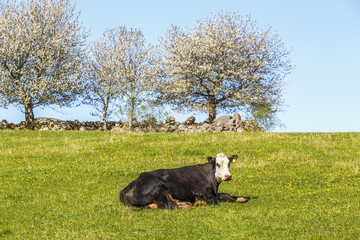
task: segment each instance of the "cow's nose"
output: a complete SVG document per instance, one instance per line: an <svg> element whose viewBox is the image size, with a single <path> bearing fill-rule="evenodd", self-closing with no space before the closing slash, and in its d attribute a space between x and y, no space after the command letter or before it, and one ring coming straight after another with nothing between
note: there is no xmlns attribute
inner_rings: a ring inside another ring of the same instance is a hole
<svg viewBox="0 0 360 240"><path fill-rule="evenodd" d="M224 177L224 181L228 181L232 179L232 175L230 174L226 174Z"/></svg>

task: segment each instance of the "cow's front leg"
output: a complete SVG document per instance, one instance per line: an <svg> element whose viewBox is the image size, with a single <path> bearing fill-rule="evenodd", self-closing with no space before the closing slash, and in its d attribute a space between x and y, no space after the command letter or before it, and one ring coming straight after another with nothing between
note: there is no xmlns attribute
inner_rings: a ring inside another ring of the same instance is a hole
<svg viewBox="0 0 360 240"><path fill-rule="evenodd" d="M209 193L194 193L195 199L194 206L205 205L213 205L218 203L217 196L214 195Z"/></svg>
<svg viewBox="0 0 360 240"><path fill-rule="evenodd" d="M190 209L192 208L192 204L190 202L182 201L178 200L173 198L167 190L166 193L166 194L169 201L176 204L177 206L177 208L186 209Z"/></svg>
<svg viewBox="0 0 360 240"><path fill-rule="evenodd" d="M219 201L224 202L228 201L233 202L243 203L248 201L248 198L241 197L235 196L231 196L230 194L226 193L218 193L218 195Z"/></svg>
<svg viewBox="0 0 360 240"><path fill-rule="evenodd" d="M207 204L203 199L197 196L196 195L195 200L193 204L193 207L202 206L206 206Z"/></svg>

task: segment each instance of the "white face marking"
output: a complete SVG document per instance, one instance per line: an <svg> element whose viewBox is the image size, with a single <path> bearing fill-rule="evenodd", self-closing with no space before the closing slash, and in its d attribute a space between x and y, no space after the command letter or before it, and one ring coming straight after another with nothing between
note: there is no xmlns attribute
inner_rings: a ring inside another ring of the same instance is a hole
<svg viewBox="0 0 360 240"><path fill-rule="evenodd" d="M231 179L231 175L229 165L230 167L230 161L224 153L220 153L216 155L216 160L215 158L216 163L215 178L216 178L218 182L229 180Z"/></svg>

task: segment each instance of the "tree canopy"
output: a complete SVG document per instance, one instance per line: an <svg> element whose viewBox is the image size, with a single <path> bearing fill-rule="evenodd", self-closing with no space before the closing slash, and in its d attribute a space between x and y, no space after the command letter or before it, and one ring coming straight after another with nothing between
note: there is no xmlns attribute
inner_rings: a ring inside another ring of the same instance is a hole
<svg viewBox="0 0 360 240"><path fill-rule="evenodd" d="M275 106L281 103L282 79L292 68L288 58L289 52L279 37L278 33L272 32L270 26L262 30L256 26L256 22L252 20L250 16L244 17L237 14L227 14L221 13L217 15L210 15L206 18L199 21L193 30L184 30L177 26L173 26L161 40L162 54L162 62L163 86L161 93L162 100L175 106L177 110L197 110L208 112L210 121L215 120L217 111L229 111L246 109L256 105L263 104L270 106Z"/></svg>
<svg viewBox="0 0 360 240"><path fill-rule="evenodd" d="M118 27L113 29L105 31L104 35L102 39L93 43L91 49L91 62L89 71L90 77L86 99L90 100L91 104L95 105L99 104L101 108L97 108L103 113L103 121L106 123L109 114L108 110L112 102L120 100L117 106L121 105L121 109L129 118L130 128L132 128L132 120L138 107L148 98L148 94L155 88L154 75L152 70L155 66L154 51L150 45L146 44L145 39L140 30L134 29L126 29L126 27Z"/></svg>
<svg viewBox="0 0 360 240"><path fill-rule="evenodd" d="M82 88L82 71L83 61L86 57L85 40L88 35L79 21L79 13L75 9L75 5L68 0L30 0L26 2L12 0L0 3L0 105L5 106L13 104L25 111L25 117L28 127L32 128L34 123L34 116L33 111L35 107L53 104L66 105L73 101Z"/></svg>
<svg viewBox="0 0 360 240"><path fill-rule="evenodd" d="M193 29L183 29L178 26L172 26L161 40L158 48L147 44L141 30L118 27L105 31L103 38L92 43L88 52L85 38L89 37L79 20L79 14L71 0L30 0L26 2L13 0L0 3L0 106L14 105L25 111L26 124L31 128L34 123L33 108L54 104L65 106L78 99L79 93L85 93L85 102L94 106L102 116L105 128L112 104L118 100L122 100L121 104L115 106L128 116L131 129L133 116L154 99L159 103L169 105L180 111L202 111L208 113L208 121L212 122L219 111L226 112L244 110L259 119L269 119L263 122L272 127L272 120L282 104L281 94L284 84L283 79L292 69L289 58L289 51L277 32L272 31L271 27L259 28L254 20L249 16L243 17L235 13L221 13L199 20Z"/></svg>

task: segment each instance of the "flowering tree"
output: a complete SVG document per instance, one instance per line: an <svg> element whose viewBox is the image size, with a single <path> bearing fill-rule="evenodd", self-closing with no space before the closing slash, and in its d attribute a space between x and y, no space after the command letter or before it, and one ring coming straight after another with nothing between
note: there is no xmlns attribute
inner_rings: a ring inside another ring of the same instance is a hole
<svg viewBox="0 0 360 240"><path fill-rule="evenodd" d="M154 53L153 48L145 44L145 40L141 32L136 29L132 29L128 30L124 27L120 27L106 31L102 40L98 41L93 44L91 49L92 57L89 72L91 77L89 87L90 92L87 98L92 104L97 106L98 111L102 113L104 123L106 123L109 114L108 110L111 104L120 98L124 101L121 105L122 112L126 114L129 118L130 129L132 129L132 121L138 107L142 105L147 98L149 93L155 86L153 75L154 59ZM104 126L106 130L106 124Z"/></svg>
<svg viewBox="0 0 360 240"><path fill-rule="evenodd" d="M83 29L79 21L79 13L75 9L75 5L68 0L36 0L22 1L10 0L0 3L0 105L5 107L11 104L18 106L25 111L26 124L29 128L33 128L34 122L33 110L35 107L56 104L63 106L74 100L82 88L81 72L84 59L86 55L85 40L88 35Z"/></svg>
<svg viewBox="0 0 360 240"><path fill-rule="evenodd" d="M255 22L249 17L244 18L236 14L225 14L221 13L215 16L211 15L197 23L196 27L191 31L185 31L174 25L161 40L162 52L162 68L164 79L160 95L165 102L176 106L176 110L197 110L208 112L210 121L214 121L218 110L229 111L246 109L261 104L272 106L280 104L283 77L292 70L288 58L289 51L285 50L285 45L279 38L278 33L272 33L270 27L263 30L258 29Z"/></svg>
<svg viewBox="0 0 360 240"><path fill-rule="evenodd" d="M89 104L95 107L96 111L101 114L104 124L104 130L107 130L107 120L114 110L112 106L118 99L121 93L121 79L119 65L123 58L117 53L118 43L116 40L116 35L114 31L106 31L103 35L102 39L93 43L90 48L90 62L88 70L89 77L86 90L85 91L85 103Z"/></svg>

